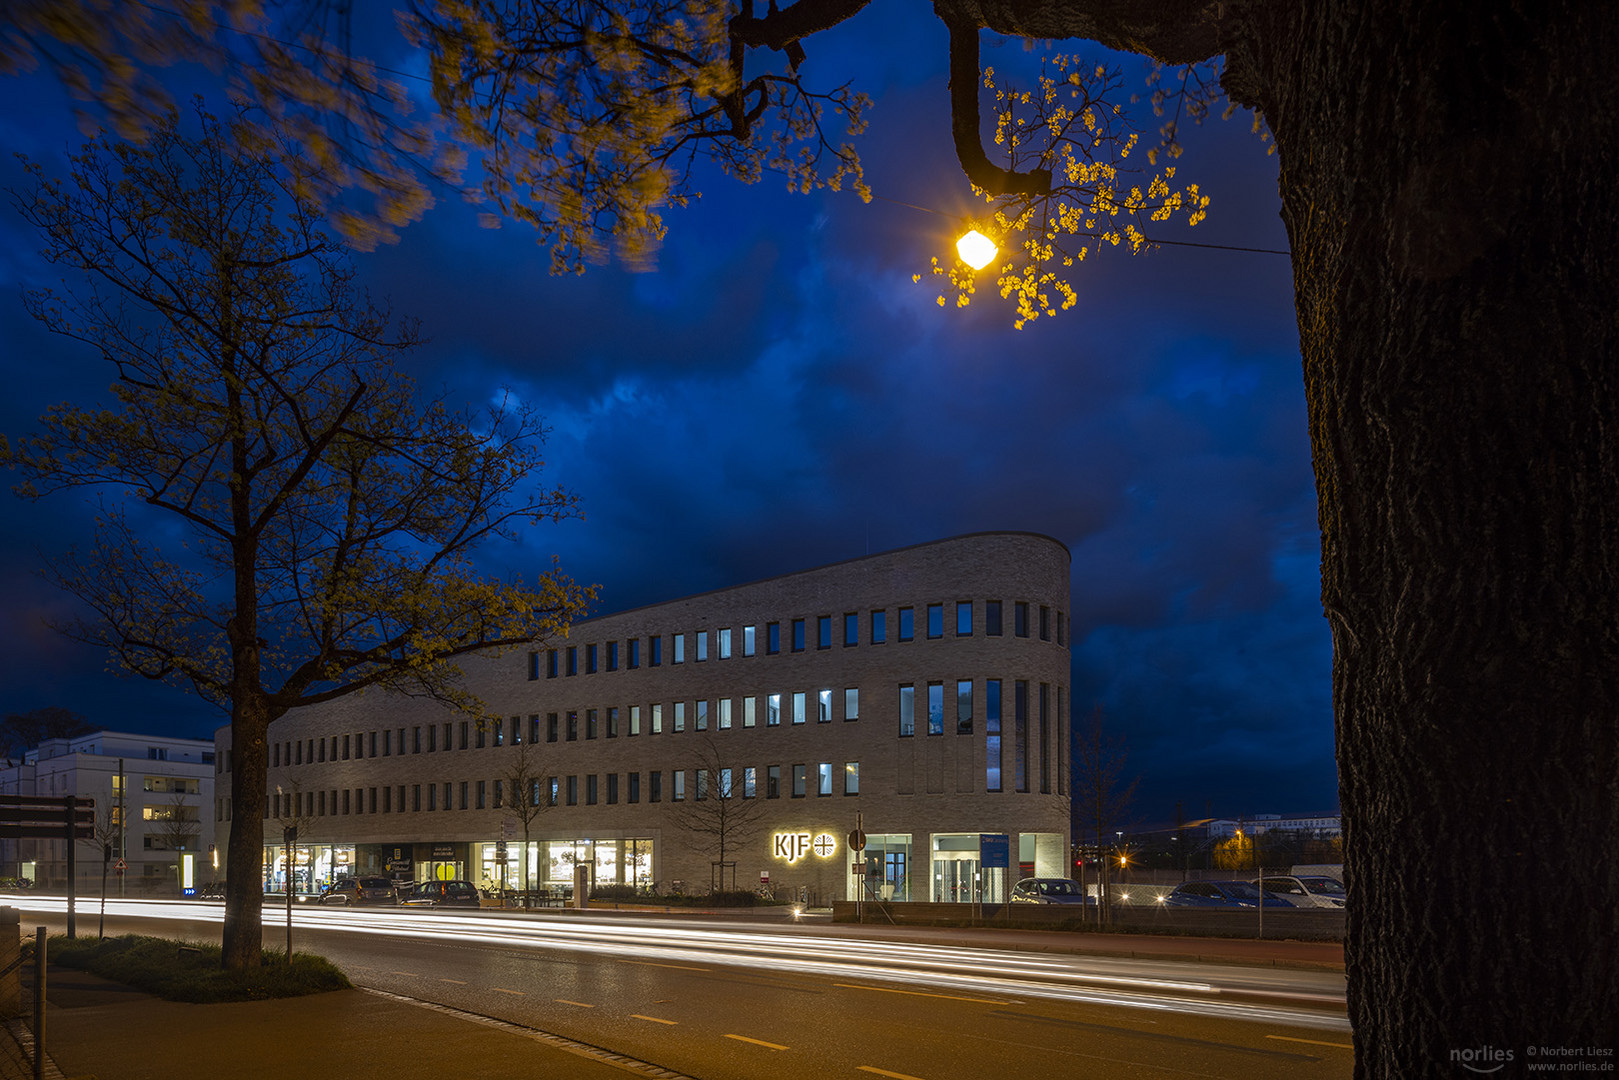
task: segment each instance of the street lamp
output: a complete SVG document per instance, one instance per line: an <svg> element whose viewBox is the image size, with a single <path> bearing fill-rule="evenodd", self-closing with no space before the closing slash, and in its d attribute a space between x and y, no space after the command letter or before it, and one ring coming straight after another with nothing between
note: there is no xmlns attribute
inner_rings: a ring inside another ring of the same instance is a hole
<svg viewBox="0 0 1619 1080"><path fill-rule="evenodd" d="M960 258L974 270L982 269L995 259L999 249L994 241L974 228L958 239L956 246Z"/></svg>

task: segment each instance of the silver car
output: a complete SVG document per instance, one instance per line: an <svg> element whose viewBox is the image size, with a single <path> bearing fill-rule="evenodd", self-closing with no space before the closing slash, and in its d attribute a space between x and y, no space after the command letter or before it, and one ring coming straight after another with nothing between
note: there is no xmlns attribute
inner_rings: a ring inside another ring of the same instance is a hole
<svg viewBox="0 0 1619 1080"><path fill-rule="evenodd" d="M1341 881L1323 876L1278 876L1262 878L1262 888L1266 891L1289 900L1296 908L1332 908L1341 909L1345 907L1346 891Z"/></svg>

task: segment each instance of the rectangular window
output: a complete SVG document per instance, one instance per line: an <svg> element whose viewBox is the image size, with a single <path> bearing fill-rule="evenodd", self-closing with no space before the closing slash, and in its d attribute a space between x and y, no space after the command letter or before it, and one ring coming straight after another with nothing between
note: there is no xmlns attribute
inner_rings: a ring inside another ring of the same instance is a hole
<svg viewBox="0 0 1619 1080"><path fill-rule="evenodd" d="M640 772L632 772L627 775L627 783L626 802L633 804L638 804L640 800Z"/></svg>
<svg viewBox="0 0 1619 1080"><path fill-rule="evenodd" d="M558 650L553 648L547 650L547 678L556 678L558 674Z"/></svg>
<svg viewBox="0 0 1619 1080"><path fill-rule="evenodd" d="M780 632L779 623L767 623L767 637L766 648L767 654L772 655L778 654L780 650Z"/></svg>
<svg viewBox="0 0 1619 1080"><path fill-rule="evenodd" d="M342 790L342 814L347 815L351 813L351 790L346 788Z"/></svg>
<svg viewBox="0 0 1619 1080"><path fill-rule="evenodd" d="M756 704L757 698L753 696L743 698L743 727L752 728L756 726Z"/></svg>
<svg viewBox="0 0 1619 1080"><path fill-rule="evenodd" d="M1014 758L1014 782L1016 792L1029 792L1028 755L1028 682L1018 679L1014 684L1013 752Z"/></svg>
<svg viewBox="0 0 1619 1080"><path fill-rule="evenodd" d="M539 675L539 655L538 651L530 651L528 654L528 680L531 681L537 680Z"/></svg>
<svg viewBox="0 0 1619 1080"><path fill-rule="evenodd" d="M1051 611L1049 607L1042 604L1039 608L1039 636L1040 640L1049 642L1051 639L1050 615Z"/></svg>
<svg viewBox="0 0 1619 1080"><path fill-rule="evenodd" d="M831 723L831 697L832 693L830 689L823 689L818 692L818 723Z"/></svg>
<svg viewBox="0 0 1619 1080"><path fill-rule="evenodd" d="M695 658L697 662L705 662L708 658L708 652L709 632L706 630L697 632L694 636L695 640Z"/></svg>
<svg viewBox="0 0 1619 1080"><path fill-rule="evenodd" d="M1042 794L1050 794L1052 790L1051 783L1051 763L1054 756L1051 749L1049 708L1050 702L1050 685L1042 682L1039 686L1038 709L1040 772L1041 779L1040 790Z"/></svg>
<svg viewBox="0 0 1619 1080"><path fill-rule="evenodd" d="M551 807L557 806L561 797L560 786L561 782L559 777L553 776L549 778L547 797L547 805Z"/></svg>
<svg viewBox="0 0 1619 1080"><path fill-rule="evenodd" d="M475 736L475 742L476 748L485 748L487 736L487 729L484 721L478 721L475 725L476 729ZM401 739L401 753L403 753L403 744Z"/></svg>
<svg viewBox="0 0 1619 1080"><path fill-rule="evenodd" d="M619 707L608 707L606 714L606 738L614 738L618 737L619 731Z"/></svg>
<svg viewBox="0 0 1619 1080"><path fill-rule="evenodd" d="M684 801L686 789L686 774L684 770L676 770L671 773L672 778L671 801L676 802Z"/></svg>
<svg viewBox="0 0 1619 1080"><path fill-rule="evenodd" d="M685 663L685 639L686 635L682 633L673 634L672 655L672 663L677 665Z"/></svg>
<svg viewBox="0 0 1619 1080"><path fill-rule="evenodd" d="M699 768L695 770L694 801L705 801L708 794L708 769Z"/></svg>
<svg viewBox="0 0 1619 1080"><path fill-rule="evenodd" d="M771 727L779 726L781 721L781 696L778 692L767 696L767 705L766 724Z"/></svg>
<svg viewBox="0 0 1619 1080"><path fill-rule="evenodd" d="M807 693L801 691L793 693L792 700L792 725L803 725L806 721L806 703Z"/></svg>
<svg viewBox="0 0 1619 1080"><path fill-rule="evenodd" d="M598 800L598 776L595 774L586 775L585 792L585 801L586 805L596 805Z"/></svg>
<svg viewBox="0 0 1619 1080"><path fill-rule="evenodd" d="M546 741L552 743L557 742L559 733L559 718L558 714L553 712L547 714L546 722L547 726L547 732Z"/></svg>
<svg viewBox="0 0 1619 1080"><path fill-rule="evenodd" d="M499 779L494 781L493 795L494 795L493 807L498 809L504 806L504 782Z"/></svg>
<svg viewBox="0 0 1619 1080"><path fill-rule="evenodd" d="M437 736L438 726L435 724L428 726L427 733L428 737L427 742L427 749L429 753L437 751Z"/></svg>
<svg viewBox="0 0 1619 1080"><path fill-rule="evenodd" d="M280 741L272 744L272 767L276 768L280 767L281 745Z"/></svg>
<svg viewBox="0 0 1619 1080"><path fill-rule="evenodd" d="M832 643L831 615L818 616L818 649L825 649L830 648Z"/></svg>
<svg viewBox="0 0 1619 1080"><path fill-rule="evenodd" d="M915 728L914 713L914 685L900 685L899 690L899 736L904 737L913 736Z"/></svg>
<svg viewBox="0 0 1619 1080"><path fill-rule="evenodd" d="M701 699L695 702L694 728L698 731L707 731L709 719L709 700Z"/></svg>
<svg viewBox="0 0 1619 1080"><path fill-rule="evenodd" d="M914 609L907 607L901 607L898 612L898 641L907 642L914 639Z"/></svg>
<svg viewBox="0 0 1619 1080"><path fill-rule="evenodd" d="M350 760L350 744L351 738L349 734L344 734L342 741L342 747L341 760Z"/></svg>
<svg viewBox="0 0 1619 1080"><path fill-rule="evenodd" d="M576 710L566 712L565 717L565 741L577 741L579 736L578 712Z"/></svg>
<svg viewBox="0 0 1619 1080"><path fill-rule="evenodd" d="M752 625L743 627L743 651L742 655L745 657L753 657L755 654L756 642L756 627Z"/></svg>
<svg viewBox="0 0 1619 1080"><path fill-rule="evenodd" d="M530 744L535 744L541 741L541 724L540 717L536 714L530 714L529 719L529 733L528 740ZM448 738L446 738L446 744L448 744ZM555 741L554 738L548 741Z"/></svg>
<svg viewBox="0 0 1619 1080"><path fill-rule="evenodd" d="M468 788L469 786L467 781L461 781L459 784L459 808L462 810L468 810ZM371 789L372 793L373 810L375 801L374 797L375 789Z"/></svg>
<svg viewBox="0 0 1619 1080"><path fill-rule="evenodd" d="M418 812L422 810L422 792L421 785L412 785L412 811Z"/></svg>
<svg viewBox="0 0 1619 1080"><path fill-rule="evenodd" d="M476 809L482 810L486 808L486 781L480 780L476 782Z"/></svg>
<svg viewBox="0 0 1619 1080"><path fill-rule="evenodd" d="M437 798L438 788L436 784L430 783L427 786L427 810L431 812L437 810ZM347 793L345 790L345 805L347 801Z"/></svg>
<svg viewBox="0 0 1619 1080"><path fill-rule="evenodd" d="M859 762L846 762L844 769L844 795L850 796L859 795Z"/></svg>
<svg viewBox="0 0 1619 1080"><path fill-rule="evenodd" d="M651 705L651 719L650 734L661 734L663 730L663 707L661 703Z"/></svg>
<svg viewBox="0 0 1619 1080"><path fill-rule="evenodd" d="M675 702L673 706L672 729L673 733L682 733L685 729L685 702Z"/></svg>
<svg viewBox="0 0 1619 1080"><path fill-rule="evenodd" d="M648 802L657 803L661 801L662 789L662 771L653 771L648 774Z"/></svg>
<svg viewBox="0 0 1619 1080"><path fill-rule="evenodd" d="M586 645L586 674L593 674L597 672L597 645L593 643Z"/></svg>
<svg viewBox="0 0 1619 1080"><path fill-rule="evenodd" d="M1029 637L1028 603L1024 602L1014 602L1014 635L1021 638Z"/></svg>
<svg viewBox="0 0 1619 1080"><path fill-rule="evenodd" d="M806 796L807 773L807 766L803 764L795 764L792 768L792 789L791 793L793 798L802 798Z"/></svg>
<svg viewBox="0 0 1619 1080"><path fill-rule="evenodd" d="M956 636L970 636L973 632L973 606L971 601L958 601L956 605Z"/></svg>
<svg viewBox="0 0 1619 1080"><path fill-rule="evenodd" d="M717 727L722 730L729 730L732 726L732 698L720 698L718 702L718 708Z"/></svg>
<svg viewBox="0 0 1619 1080"><path fill-rule="evenodd" d="M730 659L732 654L732 628L722 628L717 631L717 654L719 659Z"/></svg>
<svg viewBox="0 0 1619 1080"><path fill-rule="evenodd" d="M744 767L743 776L742 798L751 799L756 797L757 772L756 767Z"/></svg>
<svg viewBox="0 0 1619 1080"><path fill-rule="evenodd" d="M858 645L859 631L859 618L857 613L846 613L844 617L844 638L843 643L846 647Z"/></svg>
<svg viewBox="0 0 1619 1080"><path fill-rule="evenodd" d="M870 632L869 639L872 644L882 644L886 642L886 610L873 610L870 614Z"/></svg>
<svg viewBox="0 0 1619 1080"><path fill-rule="evenodd" d="M927 635L929 639L943 637L943 605L938 603L927 605Z"/></svg>
<svg viewBox="0 0 1619 1080"><path fill-rule="evenodd" d="M638 736L641 732L641 707L638 705L633 705L629 707L629 736Z"/></svg>
<svg viewBox="0 0 1619 1080"><path fill-rule="evenodd" d="M1059 646L1064 646L1066 642L1065 624L1066 620L1064 613L1059 610L1056 614L1056 641Z"/></svg>
<svg viewBox="0 0 1619 1080"><path fill-rule="evenodd" d="M640 668L640 638L632 638L627 641L627 668L632 670Z"/></svg>
<svg viewBox="0 0 1619 1080"><path fill-rule="evenodd" d="M606 643L606 670L611 672L618 670L619 652L619 644L616 640Z"/></svg>
<svg viewBox="0 0 1619 1080"><path fill-rule="evenodd" d="M805 648L805 619L799 618L793 620L791 625L792 633L792 651L801 653Z"/></svg>
<svg viewBox="0 0 1619 1080"><path fill-rule="evenodd" d="M847 688L844 692L845 701L844 712L844 722L859 720L859 692L857 688Z"/></svg>
<svg viewBox="0 0 1619 1080"><path fill-rule="evenodd" d="M997 600L985 601L985 633L989 636L1002 636L1002 604Z"/></svg>
<svg viewBox="0 0 1619 1080"><path fill-rule="evenodd" d="M460 721L458 744L460 750L464 750L468 749L469 721ZM385 740L384 752L386 755L386 738Z"/></svg>
<svg viewBox="0 0 1619 1080"><path fill-rule="evenodd" d="M510 733L510 741L512 745L521 745L522 741L522 725L520 716L511 716ZM430 744L429 749L432 748Z"/></svg>
<svg viewBox="0 0 1619 1080"><path fill-rule="evenodd" d="M832 763L820 763L817 767L817 796L830 796L832 792Z"/></svg>
<svg viewBox="0 0 1619 1080"><path fill-rule="evenodd" d="M442 809L448 811L452 809L452 800L451 795L452 787L451 782L445 781L442 786Z"/></svg>
<svg viewBox="0 0 1619 1080"><path fill-rule="evenodd" d="M606 775L606 793L605 802L610 805L617 804L619 792L619 777L617 773L611 773Z"/></svg>
<svg viewBox="0 0 1619 1080"><path fill-rule="evenodd" d="M377 732L373 731L369 733L368 739L369 751L368 756L374 759L377 755ZM446 733L446 749L449 749L449 737Z"/></svg>
<svg viewBox="0 0 1619 1080"><path fill-rule="evenodd" d="M566 805L573 806L578 804L578 777L575 775L571 775L566 778L566 794L565 799Z"/></svg>
<svg viewBox="0 0 1619 1080"><path fill-rule="evenodd" d="M598 736L598 710L593 708L586 710L585 727L585 740L595 740Z"/></svg>
<svg viewBox="0 0 1619 1080"><path fill-rule="evenodd" d="M660 666L662 659L662 640L661 636L653 636L648 638L649 661L649 665L655 667Z"/></svg>
<svg viewBox="0 0 1619 1080"><path fill-rule="evenodd" d="M766 784L766 798L775 799L780 797L780 766L773 765L767 767Z"/></svg>
<svg viewBox="0 0 1619 1080"><path fill-rule="evenodd" d="M1001 679L987 679L986 684L986 791L997 792L1002 791L1001 768Z"/></svg>
<svg viewBox="0 0 1619 1080"><path fill-rule="evenodd" d="M502 722L499 718L491 718L489 722L492 731L493 739L493 746L498 747L504 745L504 726Z"/></svg>
<svg viewBox="0 0 1619 1080"><path fill-rule="evenodd" d="M943 735L943 682L928 682L928 702L927 731L928 735Z"/></svg>
<svg viewBox="0 0 1619 1080"><path fill-rule="evenodd" d="M578 651L576 646L571 646L566 649L565 660L565 674L570 677L576 675L578 671Z"/></svg>

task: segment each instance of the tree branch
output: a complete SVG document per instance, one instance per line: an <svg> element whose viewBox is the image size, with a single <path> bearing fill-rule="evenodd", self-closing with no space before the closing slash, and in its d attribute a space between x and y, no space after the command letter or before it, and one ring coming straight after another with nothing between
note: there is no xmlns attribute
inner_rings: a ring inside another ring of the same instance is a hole
<svg viewBox="0 0 1619 1080"><path fill-rule="evenodd" d="M1015 194L1039 195L1051 191L1051 170L1041 168L1022 173L1003 169L991 163L983 150L979 104L981 72L979 53L979 28L975 25L945 19L949 34L949 88L951 103L952 132L959 162L971 183L991 196Z"/></svg>

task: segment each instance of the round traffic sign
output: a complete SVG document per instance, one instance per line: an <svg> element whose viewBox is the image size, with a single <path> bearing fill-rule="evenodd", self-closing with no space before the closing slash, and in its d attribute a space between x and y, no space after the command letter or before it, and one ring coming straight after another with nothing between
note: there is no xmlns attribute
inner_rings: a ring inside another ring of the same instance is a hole
<svg viewBox="0 0 1619 1080"><path fill-rule="evenodd" d="M864 850L866 843L866 834L862 831L857 829L848 833L848 844L851 850L858 851Z"/></svg>

